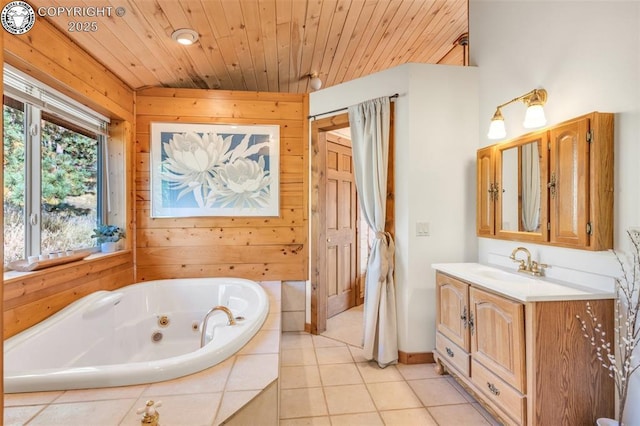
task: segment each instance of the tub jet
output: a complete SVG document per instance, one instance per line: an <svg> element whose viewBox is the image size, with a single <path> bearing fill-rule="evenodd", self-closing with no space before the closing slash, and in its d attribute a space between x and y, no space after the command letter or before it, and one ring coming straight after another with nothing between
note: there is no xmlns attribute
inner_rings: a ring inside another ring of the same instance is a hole
<svg viewBox="0 0 640 426"><path fill-rule="evenodd" d="M168 317L169 316L164 315L158 318L158 325L161 327L166 327L169 325L170 321Z"/></svg>

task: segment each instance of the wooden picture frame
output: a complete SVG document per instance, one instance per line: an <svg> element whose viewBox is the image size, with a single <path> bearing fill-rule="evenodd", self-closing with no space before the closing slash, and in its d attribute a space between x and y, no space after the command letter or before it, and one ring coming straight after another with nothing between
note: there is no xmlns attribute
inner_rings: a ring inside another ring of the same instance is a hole
<svg viewBox="0 0 640 426"><path fill-rule="evenodd" d="M151 217L242 216L279 216L279 125L252 125L151 123Z"/></svg>

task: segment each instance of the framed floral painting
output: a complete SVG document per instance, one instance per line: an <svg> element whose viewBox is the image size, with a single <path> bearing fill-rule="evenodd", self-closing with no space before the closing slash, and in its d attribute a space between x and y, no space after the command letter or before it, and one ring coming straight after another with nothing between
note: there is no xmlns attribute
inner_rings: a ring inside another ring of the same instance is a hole
<svg viewBox="0 0 640 426"><path fill-rule="evenodd" d="M208 124L151 123L151 217L236 216L279 216L279 125L230 125Z"/></svg>

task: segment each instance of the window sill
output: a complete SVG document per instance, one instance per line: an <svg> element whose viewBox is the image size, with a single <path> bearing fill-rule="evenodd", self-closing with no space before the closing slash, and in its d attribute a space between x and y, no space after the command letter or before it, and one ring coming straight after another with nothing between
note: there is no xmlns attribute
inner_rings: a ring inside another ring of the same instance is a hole
<svg viewBox="0 0 640 426"><path fill-rule="evenodd" d="M110 253L96 252L80 260L52 267L29 272L11 271L5 271L3 275L3 284L8 284L19 281L26 278L32 278L75 267L82 265L98 262L110 258L125 255L129 255L133 252L129 249L125 249Z"/></svg>

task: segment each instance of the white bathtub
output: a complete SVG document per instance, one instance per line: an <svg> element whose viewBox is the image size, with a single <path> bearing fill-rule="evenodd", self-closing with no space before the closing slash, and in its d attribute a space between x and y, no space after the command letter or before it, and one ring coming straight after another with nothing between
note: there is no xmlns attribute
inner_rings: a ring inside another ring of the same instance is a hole
<svg viewBox="0 0 640 426"><path fill-rule="evenodd" d="M259 284L249 280L230 278L198 278L151 281L132 285L113 291L98 291L79 300L42 322L6 340L4 346L4 391L8 393L121 386L169 380L199 371L219 363L242 348L262 326L269 309L268 296ZM200 349L201 327L205 315L213 306L226 305L236 317L245 317L232 326L227 325L227 314L217 310L208 321L205 346ZM168 318L168 325L162 326L162 317Z"/></svg>

